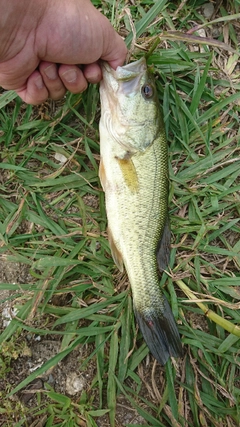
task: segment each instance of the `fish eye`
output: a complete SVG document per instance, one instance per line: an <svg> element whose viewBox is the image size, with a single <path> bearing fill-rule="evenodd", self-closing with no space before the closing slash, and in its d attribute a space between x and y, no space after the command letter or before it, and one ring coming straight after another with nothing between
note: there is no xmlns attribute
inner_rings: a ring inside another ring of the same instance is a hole
<svg viewBox="0 0 240 427"><path fill-rule="evenodd" d="M145 97L143 98L149 99L153 96L154 92L153 86L152 85L147 83L148 84L143 85L141 89L142 95Z"/></svg>

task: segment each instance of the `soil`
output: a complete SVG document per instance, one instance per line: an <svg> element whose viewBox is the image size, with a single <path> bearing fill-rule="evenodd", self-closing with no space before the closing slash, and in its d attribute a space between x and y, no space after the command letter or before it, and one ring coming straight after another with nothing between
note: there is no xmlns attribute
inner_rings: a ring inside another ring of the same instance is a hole
<svg viewBox="0 0 240 427"><path fill-rule="evenodd" d="M14 396L13 400L18 401L28 409L35 408L38 404L37 393L44 389L49 389L48 385L56 392L71 397L74 401L78 401L83 391L88 392L93 379L96 373L96 365L91 361L87 364L87 369L81 370L81 361L86 359L94 349L88 345L87 347L79 346L60 362L52 369L46 372ZM6 389L8 385L15 387L35 370L49 360L58 353L61 343L61 336L55 335L40 336L24 331L14 341L14 346L15 352L19 345L17 353L11 362L11 369L4 378L0 378L0 392ZM8 262L0 258L1 267L0 272L0 283L23 284L31 283L32 279L29 273L29 267L22 264ZM134 409L129 406L129 402L121 395L118 399L116 421L116 427L121 427L130 423L141 425L146 425L145 421ZM15 299L14 291L1 291L0 296L0 331L4 330L11 318L16 314L12 308L11 301ZM34 427L38 420L38 427L44 427L47 420L45 416L35 417L31 416L30 410L27 419L27 426ZM109 427L109 421L107 416L103 416L97 420L98 427ZM11 425L7 419L3 416L0 420L0 426ZM97 403L98 398L97 395L93 397ZM13 420L13 427L17 420ZM4 348L0 353L4 354Z"/></svg>

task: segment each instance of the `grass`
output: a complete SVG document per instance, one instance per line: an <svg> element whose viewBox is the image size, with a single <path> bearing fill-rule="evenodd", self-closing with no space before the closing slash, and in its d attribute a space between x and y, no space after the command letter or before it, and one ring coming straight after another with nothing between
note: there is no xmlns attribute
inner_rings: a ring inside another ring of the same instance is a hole
<svg viewBox="0 0 240 427"><path fill-rule="evenodd" d="M0 335L0 370L5 390L1 391L0 413L5 425L26 426L29 409L12 397L80 346L88 349L88 356L79 362L79 371L85 371L92 362L95 369L87 391L72 398L56 392L49 385L37 395L38 404L30 410L34 418L44 420L46 426L96 426L96 420L108 414L111 427L120 425L117 403L121 397L144 419L142 426L234 427L239 425L240 413L239 323L240 293L240 222L240 135L239 128L240 94L238 52L240 3L232 0L221 6L216 17L221 30L213 37L218 27L206 21L200 7L205 1L173 2L147 0L128 4L128 11L124 10L125 2L94 2L108 17L120 32L130 32L134 22L137 34L129 33L127 40L134 59L150 51L148 63L153 65L169 143L170 187L169 207L172 233L172 248L169 272L164 274L161 281L179 325L185 354L182 360L168 362L165 368L159 367L152 358L146 359L148 350L136 326L132 309L131 294L125 274L119 274L112 260L106 236L106 218L103 193L98 179L99 147L98 125L100 113L98 87L92 86L82 95L69 95L56 106L48 102L39 108L25 105L11 92L0 94L0 143L1 147L0 180L0 255L2 267L6 261L29 266L31 281L16 283L0 283L0 292L11 290L5 301L16 308L17 314ZM60 338L60 351L39 368L12 385L8 376L16 359L20 357L27 334ZM205 37L214 41L200 40L199 31L191 35L193 25L205 28ZM150 52L157 35L161 39L155 50ZM65 163L60 163L55 154L65 156Z"/></svg>

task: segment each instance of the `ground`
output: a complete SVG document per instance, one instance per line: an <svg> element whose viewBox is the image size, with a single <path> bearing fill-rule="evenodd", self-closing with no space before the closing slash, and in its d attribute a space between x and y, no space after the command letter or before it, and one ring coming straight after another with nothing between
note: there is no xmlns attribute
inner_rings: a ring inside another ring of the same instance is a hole
<svg viewBox="0 0 240 427"><path fill-rule="evenodd" d="M240 159L239 112L239 58L235 52L240 39L239 19L230 18L240 11L237 2L180 2L170 3L152 16L153 24L141 22L145 29L134 48L139 55L152 47L156 33L166 30L180 29L185 35L184 43L176 35L162 40L151 60L155 67L160 99L163 106L169 144L170 170L170 214L172 234L172 257L169 274L161 280L169 299L180 330L184 347L184 357L161 367L148 352L134 320L129 283L125 273L119 273L112 260L107 240L103 193L98 179L99 145L98 127L100 112L97 88L91 87L85 95L68 96L58 103L48 102L40 107L25 106L17 98L7 99L3 90L0 99L0 136L1 162L8 166L0 168L0 313L0 427L88 426L98 427L137 425L157 427L239 427L239 322L240 233L239 226ZM130 1L127 12L119 2L114 23L124 37L131 29L130 15L137 23L153 3ZM201 37L215 38L221 44L190 42L192 28L216 18L223 19L201 29ZM95 1L111 19L108 3ZM234 50L228 51L226 45Z"/></svg>

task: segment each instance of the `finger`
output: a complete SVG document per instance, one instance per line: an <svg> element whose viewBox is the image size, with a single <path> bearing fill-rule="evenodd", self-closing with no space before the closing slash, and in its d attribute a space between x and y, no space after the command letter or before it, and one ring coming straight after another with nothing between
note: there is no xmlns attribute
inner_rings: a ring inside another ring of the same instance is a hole
<svg viewBox="0 0 240 427"><path fill-rule="evenodd" d="M104 42L103 52L100 58L108 62L111 67L115 69L119 66L123 65L126 59L127 53L127 48L123 40L119 35L113 28L111 25L105 25L104 27L105 35L103 40ZM104 16L102 16L102 19L108 19Z"/></svg>
<svg viewBox="0 0 240 427"><path fill-rule="evenodd" d="M86 90L88 86L87 80L86 79L81 69L78 67L74 65L69 65L63 64L59 66L58 73L66 89L73 93L80 93Z"/></svg>
<svg viewBox="0 0 240 427"><path fill-rule="evenodd" d="M83 73L87 81L94 84L100 82L100 81L102 78L102 73L100 65L97 62L83 66Z"/></svg>
<svg viewBox="0 0 240 427"><path fill-rule="evenodd" d="M39 66L39 71L43 79L43 81L48 91L48 97L54 100L58 100L62 98L65 94L66 93L66 89L61 79L58 74L58 69L57 64L42 61Z"/></svg>
<svg viewBox="0 0 240 427"><path fill-rule="evenodd" d="M30 76L27 81L23 88L19 89L16 90L16 93L21 97L23 101L29 104L37 105L43 103L48 97L48 91L45 85L41 75L38 71L34 71Z"/></svg>

